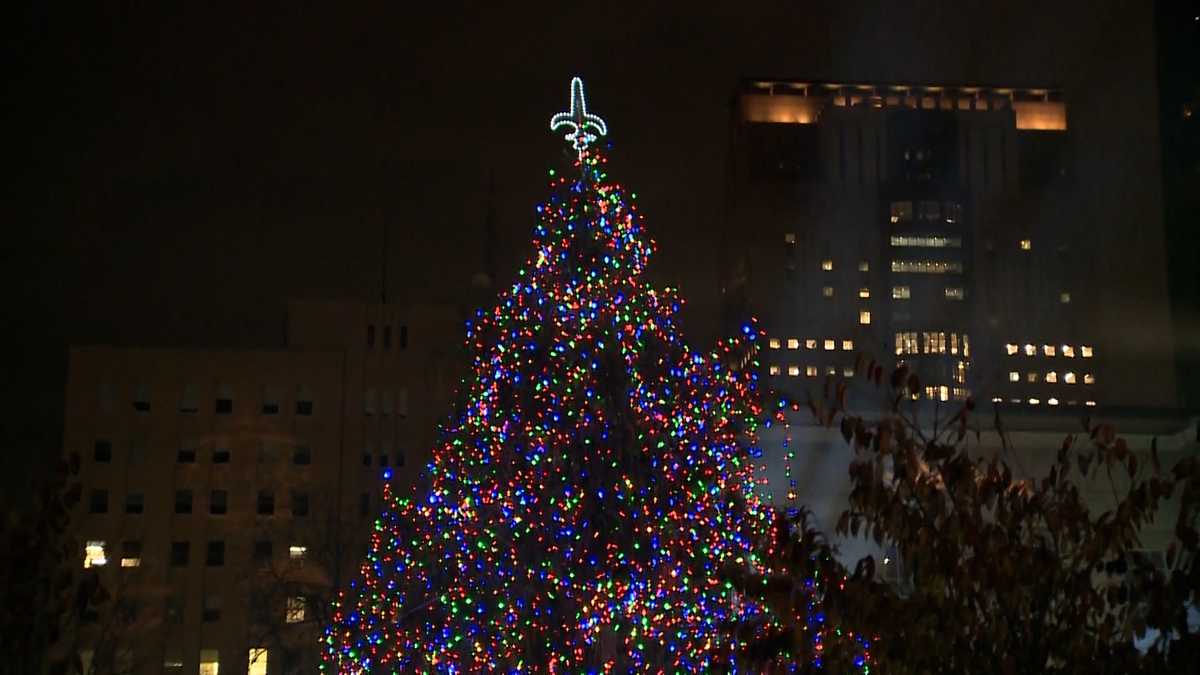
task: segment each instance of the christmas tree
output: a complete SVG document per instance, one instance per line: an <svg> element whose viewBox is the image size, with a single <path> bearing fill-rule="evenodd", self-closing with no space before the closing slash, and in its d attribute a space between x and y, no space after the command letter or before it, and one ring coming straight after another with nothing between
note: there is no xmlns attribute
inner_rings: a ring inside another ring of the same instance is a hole
<svg viewBox="0 0 1200 675"><path fill-rule="evenodd" d="M326 672L703 672L737 670L740 639L732 628L764 611L738 595L722 570L756 567L757 545L771 529L771 514L755 499L752 458L755 421L761 416L753 361L759 333L751 324L707 354L695 353L682 339L675 320L683 301L672 289L654 290L643 276L656 246L643 232L635 196L607 177L605 157L593 144L607 130L603 120L587 111L581 81L572 80L571 111L554 116L551 129L564 128L578 155L572 169L550 173L550 199L538 207L532 257L489 312L480 311L466 329L474 369L428 466L428 485L411 498L387 492L359 578L341 598L326 636Z"/></svg>

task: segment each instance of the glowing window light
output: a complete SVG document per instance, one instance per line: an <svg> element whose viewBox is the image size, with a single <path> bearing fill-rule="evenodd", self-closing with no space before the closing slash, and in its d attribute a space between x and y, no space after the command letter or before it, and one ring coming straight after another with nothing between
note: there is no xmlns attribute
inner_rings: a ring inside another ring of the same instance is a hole
<svg viewBox="0 0 1200 675"><path fill-rule="evenodd" d="M822 290L822 295L827 298L833 297L834 291L833 287L829 286L825 286Z"/></svg>
<svg viewBox="0 0 1200 675"><path fill-rule="evenodd" d="M796 244L796 237L795 233L786 233L784 236L784 240L786 244Z"/></svg>
<svg viewBox="0 0 1200 675"><path fill-rule="evenodd" d="M1054 345L1047 344L1043 346L1043 354L1048 357L1054 357L1055 355L1056 349Z"/></svg>
<svg viewBox="0 0 1200 675"><path fill-rule="evenodd" d="M1001 397L992 397L991 400L992 403L999 403L1003 402L1003 398Z"/></svg>
<svg viewBox="0 0 1200 675"><path fill-rule="evenodd" d="M1020 382L1020 377L1019 372L1015 371L1009 371L1009 382Z"/></svg>
<svg viewBox="0 0 1200 675"><path fill-rule="evenodd" d="M84 554L83 567L88 568L105 566L108 563L105 549L106 543L101 540L91 540L86 542Z"/></svg>
<svg viewBox="0 0 1200 675"><path fill-rule="evenodd" d="M836 344L835 340L831 339L824 339L823 346L824 350L828 351L832 351L836 349Z"/></svg>
<svg viewBox="0 0 1200 675"><path fill-rule="evenodd" d="M959 287L946 287L944 290L944 298L951 300L963 300L965 297L965 292L963 288Z"/></svg>
<svg viewBox="0 0 1200 675"><path fill-rule="evenodd" d="M1054 384L1058 382L1057 372L1053 371L1046 372L1045 382Z"/></svg>
<svg viewBox="0 0 1200 675"><path fill-rule="evenodd" d="M1071 294L1067 292L1061 292L1060 295L1060 303L1065 304L1069 304L1071 301Z"/></svg>
<svg viewBox="0 0 1200 675"><path fill-rule="evenodd" d="M289 547L289 559L296 561L300 561L304 560L307 554L307 546L293 545Z"/></svg>
<svg viewBox="0 0 1200 675"><path fill-rule="evenodd" d="M821 269L824 271L833 271L833 260L828 259L821 261Z"/></svg>
<svg viewBox="0 0 1200 675"><path fill-rule="evenodd" d="M1092 346L1082 345L1080 348L1082 358L1092 358L1094 353Z"/></svg>
<svg viewBox="0 0 1200 675"><path fill-rule="evenodd" d="M788 376L799 376L799 367L795 365L788 365Z"/></svg>
<svg viewBox="0 0 1200 675"><path fill-rule="evenodd" d="M836 366L826 366L826 374L831 376L837 374L837 370Z"/></svg>
<svg viewBox="0 0 1200 675"><path fill-rule="evenodd" d="M909 286L892 286L892 298L896 300L903 300L910 299L911 295L911 291Z"/></svg>
<svg viewBox="0 0 1200 675"><path fill-rule="evenodd" d="M781 370L779 365L770 365L769 368L769 374L773 376L779 375Z"/></svg>
<svg viewBox="0 0 1200 675"><path fill-rule="evenodd" d="M854 366L844 366L843 369L843 376L848 378L854 376Z"/></svg>
<svg viewBox="0 0 1200 675"><path fill-rule="evenodd" d="M1037 351L1036 347L1032 344L1026 344L1024 347L1025 355L1031 357L1036 355Z"/></svg>
<svg viewBox="0 0 1200 675"><path fill-rule="evenodd" d="M1016 355L1019 351L1019 345L1012 343L1007 343L1005 348L1007 355Z"/></svg>
<svg viewBox="0 0 1200 675"><path fill-rule="evenodd" d="M1022 239L1019 243L1020 250L1027 251L1031 250L1031 240L1027 239Z"/></svg>
<svg viewBox="0 0 1200 675"><path fill-rule="evenodd" d="M1039 405L1040 401L1038 398L1029 398L1028 401L1029 405L1035 405L1033 406Z"/></svg>
<svg viewBox="0 0 1200 675"><path fill-rule="evenodd" d="M1027 375L1027 381L1030 383L1037 383L1039 380L1039 373L1035 372L1029 372Z"/></svg>
<svg viewBox="0 0 1200 675"><path fill-rule="evenodd" d="M290 624L304 622L306 614L306 605L304 596L287 597L285 616L285 622Z"/></svg>
<svg viewBox="0 0 1200 675"><path fill-rule="evenodd" d="M1065 344L1061 346L1061 350L1062 356L1069 358L1075 358L1075 351L1073 346Z"/></svg>
<svg viewBox="0 0 1200 675"><path fill-rule="evenodd" d="M870 299L870 289L866 287L863 287L858 290L858 297L861 299Z"/></svg>
<svg viewBox="0 0 1200 675"><path fill-rule="evenodd" d="M1092 400L1089 400L1085 401L1085 406L1091 407L1095 407L1097 405L1096 401Z"/></svg>
<svg viewBox="0 0 1200 675"><path fill-rule="evenodd" d="M247 675L268 675L268 649L261 647L249 649L247 664L248 662Z"/></svg>
<svg viewBox="0 0 1200 675"><path fill-rule="evenodd" d="M787 341L787 348L790 350L794 350L799 348L799 340L796 338L788 338Z"/></svg>
<svg viewBox="0 0 1200 675"><path fill-rule="evenodd" d="M1051 406L1055 406L1059 405L1059 400L1056 398L1052 397L1047 400L1047 404Z"/></svg>
<svg viewBox="0 0 1200 675"><path fill-rule="evenodd" d="M769 338L769 347L772 349L779 349L781 345L780 339L776 338Z"/></svg>
<svg viewBox="0 0 1200 675"><path fill-rule="evenodd" d="M810 339L806 339L805 344L806 349L813 350L811 349L816 349L816 340L811 338Z"/></svg>
<svg viewBox="0 0 1200 675"><path fill-rule="evenodd" d="M806 366L806 377L816 377L818 374L818 370L816 366L808 365L810 366Z"/></svg>
<svg viewBox="0 0 1200 675"><path fill-rule="evenodd" d="M859 312L859 324L864 325L869 325L871 322L871 312L869 311L863 310Z"/></svg>
<svg viewBox="0 0 1200 675"><path fill-rule="evenodd" d="M858 271L863 272L869 272L870 268L869 262L864 260L858 263Z"/></svg>
<svg viewBox="0 0 1200 675"><path fill-rule="evenodd" d="M1067 371L1063 375L1063 382L1066 384L1076 384L1076 376L1074 372Z"/></svg>
<svg viewBox="0 0 1200 675"><path fill-rule="evenodd" d="M1083 383L1086 385L1091 385L1095 384L1095 378L1093 374L1089 373L1085 373L1083 376Z"/></svg>
<svg viewBox="0 0 1200 675"><path fill-rule="evenodd" d="M842 351L851 351L854 349L854 345L853 340L842 340Z"/></svg>

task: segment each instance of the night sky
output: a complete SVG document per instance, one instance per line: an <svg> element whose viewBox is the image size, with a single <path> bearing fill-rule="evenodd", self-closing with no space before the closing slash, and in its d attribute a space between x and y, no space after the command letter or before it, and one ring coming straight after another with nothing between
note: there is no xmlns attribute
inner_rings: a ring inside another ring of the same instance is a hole
<svg viewBox="0 0 1200 675"><path fill-rule="evenodd" d="M176 3L38 3L8 16L7 157L12 166L3 251L8 337L0 445L12 459L8 476L22 481L32 465L59 452L66 345L280 346L286 298L378 298L383 228L389 227L389 301L457 301L480 264L489 171L495 174L501 281L509 278L525 248L547 168L562 165L564 143L546 129L550 115L566 107L569 77L584 76L592 108L609 122L613 173L638 192L649 228L661 245L655 275L694 299L713 298L730 98L738 78L753 75L823 79L1052 85L1102 76L1103 64L1129 47L1149 49L1150 13L1133 21L1089 3L1008 2L985 8L974 2L548 3L331 3L323 9L298 9L297 4L237 3L222 6ZM712 303L696 302L684 326L709 340Z"/></svg>

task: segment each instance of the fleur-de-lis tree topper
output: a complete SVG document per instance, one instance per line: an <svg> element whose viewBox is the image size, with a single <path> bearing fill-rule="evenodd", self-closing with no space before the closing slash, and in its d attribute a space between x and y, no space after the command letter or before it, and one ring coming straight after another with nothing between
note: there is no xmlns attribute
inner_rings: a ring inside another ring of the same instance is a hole
<svg viewBox="0 0 1200 675"><path fill-rule="evenodd" d="M607 135L607 126L604 120L598 116L588 112L583 83L580 77L575 77L571 79L570 90L570 111L557 113L550 120L550 131L557 131L561 128L565 128L569 131L563 137L572 143L572 147L577 150L581 158L589 145L596 140L598 135Z"/></svg>

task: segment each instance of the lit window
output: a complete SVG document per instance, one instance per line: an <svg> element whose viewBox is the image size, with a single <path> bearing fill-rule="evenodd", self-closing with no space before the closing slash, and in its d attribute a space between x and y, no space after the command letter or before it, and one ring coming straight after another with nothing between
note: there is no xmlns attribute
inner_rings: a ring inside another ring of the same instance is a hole
<svg viewBox="0 0 1200 675"><path fill-rule="evenodd" d="M305 621L305 598L301 596L299 597L288 597L285 614L286 623L299 623Z"/></svg>
<svg viewBox="0 0 1200 675"><path fill-rule="evenodd" d="M1096 401L1092 400L1087 400L1089 401L1085 401L1085 405L1089 407L1095 407L1096 405Z"/></svg>
<svg viewBox="0 0 1200 675"><path fill-rule="evenodd" d="M1046 372L1045 382L1053 384L1058 382L1057 372L1053 371Z"/></svg>
<svg viewBox="0 0 1200 675"><path fill-rule="evenodd" d="M1061 348L1062 356L1069 358L1074 358L1075 354L1074 347L1070 345L1062 345Z"/></svg>
<svg viewBox="0 0 1200 675"><path fill-rule="evenodd" d="M1071 302L1071 294L1067 292L1061 292L1060 295L1060 303L1067 304Z"/></svg>
<svg viewBox="0 0 1200 675"><path fill-rule="evenodd" d="M806 377L816 377L818 373L818 369L814 366L808 365L810 366L806 366Z"/></svg>
<svg viewBox="0 0 1200 675"><path fill-rule="evenodd" d="M871 322L871 315L870 311L863 310L859 312L859 323L863 325L869 325Z"/></svg>
<svg viewBox="0 0 1200 675"><path fill-rule="evenodd" d="M793 350L798 349L799 345L799 340L795 338L789 338L787 341L787 348Z"/></svg>
<svg viewBox="0 0 1200 675"><path fill-rule="evenodd" d="M892 298L897 300L906 299L910 299L911 295L910 286L893 286L892 291Z"/></svg>
<svg viewBox="0 0 1200 675"><path fill-rule="evenodd" d="M1035 398L1029 398L1027 402L1031 405L1039 405L1040 401L1039 399Z"/></svg>
<svg viewBox="0 0 1200 675"><path fill-rule="evenodd" d="M870 266L868 261L859 261L858 266L858 270L861 272L869 272Z"/></svg>
<svg viewBox="0 0 1200 675"><path fill-rule="evenodd" d="M1056 349L1054 345L1047 344L1043 346L1043 354L1048 357L1051 357L1055 356Z"/></svg>
<svg viewBox="0 0 1200 675"><path fill-rule="evenodd" d="M140 541L125 541L122 545L122 556L120 562L121 568L130 568L139 567L141 562L142 545Z"/></svg>
<svg viewBox="0 0 1200 675"><path fill-rule="evenodd" d="M261 648L250 648L248 656L248 664L247 675L268 675L268 649L259 647Z"/></svg>
<svg viewBox="0 0 1200 675"><path fill-rule="evenodd" d="M992 403L999 403L1003 402L1003 401L1002 397L993 397L991 400Z"/></svg>
<svg viewBox="0 0 1200 675"><path fill-rule="evenodd" d="M200 649L199 675L219 675L219 651L215 649Z"/></svg>
<svg viewBox="0 0 1200 675"><path fill-rule="evenodd" d="M1019 346L1017 344L1009 343L1005 345L1006 353L1009 355L1013 355L1017 354L1019 350Z"/></svg>
<svg viewBox="0 0 1200 675"><path fill-rule="evenodd" d="M854 345L852 340L842 340L842 350L846 351L850 351L854 349Z"/></svg>
<svg viewBox="0 0 1200 675"><path fill-rule="evenodd" d="M1056 398L1051 397L1047 401L1048 405L1052 406L1056 406L1059 404L1059 400Z"/></svg>
<svg viewBox="0 0 1200 675"><path fill-rule="evenodd" d="M1081 353L1082 358L1093 358L1093 347L1084 345L1080 347Z"/></svg>
<svg viewBox="0 0 1200 675"><path fill-rule="evenodd" d="M827 271L832 271L833 267L833 261L828 259L822 261L821 266L822 270Z"/></svg>
<svg viewBox="0 0 1200 675"><path fill-rule="evenodd" d="M958 261L928 260L892 260L891 265L891 271L899 273L921 273L934 274L963 273L963 264Z"/></svg>
<svg viewBox="0 0 1200 675"><path fill-rule="evenodd" d="M1028 251L1031 250L1031 240L1027 239L1022 239L1019 243L1020 250Z"/></svg>
<svg viewBox="0 0 1200 675"><path fill-rule="evenodd" d="M788 376L799 376L799 367L796 365L789 365L788 368Z"/></svg>
<svg viewBox="0 0 1200 675"><path fill-rule="evenodd" d="M861 299L870 299L870 289L866 287L863 287L858 290L858 297Z"/></svg>
<svg viewBox="0 0 1200 675"><path fill-rule="evenodd" d="M822 288L822 295L825 297L832 297L834 293L833 287L827 286Z"/></svg>
<svg viewBox="0 0 1200 675"><path fill-rule="evenodd" d="M1009 399L1011 403L1017 404L1022 403L1023 400L1021 398L1013 397Z"/></svg>
<svg viewBox="0 0 1200 675"><path fill-rule="evenodd" d="M769 347L772 349L779 349L781 345L779 338L769 338Z"/></svg>
<svg viewBox="0 0 1200 675"><path fill-rule="evenodd" d="M1037 351L1035 346L1031 344L1026 344L1024 347L1024 351L1026 356L1035 356Z"/></svg>
<svg viewBox="0 0 1200 675"><path fill-rule="evenodd" d="M289 556L291 560L298 561L302 561L306 556L307 550L306 546L293 545L289 547Z"/></svg>
<svg viewBox="0 0 1200 675"><path fill-rule="evenodd" d="M1074 372L1068 372L1063 373L1063 380L1065 384L1076 384L1076 377Z"/></svg>
<svg viewBox="0 0 1200 675"><path fill-rule="evenodd" d="M105 549L105 542L100 540L92 540L86 542L83 564L83 568L99 567L107 564L107 559Z"/></svg>
<svg viewBox="0 0 1200 675"><path fill-rule="evenodd" d="M831 339L824 339L823 346L826 351L831 351L835 349L836 345L835 340Z"/></svg>
<svg viewBox="0 0 1200 675"><path fill-rule="evenodd" d="M1086 372L1083 376L1083 383L1086 385L1091 385L1095 384L1095 379L1094 375Z"/></svg>
<svg viewBox="0 0 1200 675"><path fill-rule="evenodd" d="M816 349L816 340L814 339L810 338L805 340L805 345L806 349Z"/></svg>
<svg viewBox="0 0 1200 675"><path fill-rule="evenodd" d="M1037 383L1039 380L1039 374L1036 372L1028 372L1027 375L1027 381L1030 383Z"/></svg>
<svg viewBox="0 0 1200 675"><path fill-rule="evenodd" d="M854 377L854 366L845 366L843 369L843 377Z"/></svg>
<svg viewBox="0 0 1200 675"><path fill-rule="evenodd" d="M770 365L769 368L769 375L775 376L780 374L780 366L776 365Z"/></svg>
<svg viewBox="0 0 1200 675"><path fill-rule="evenodd" d="M784 240L786 244L796 244L796 235L793 233L784 233Z"/></svg>
<svg viewBox="0 0 1200 675"><path fill-rule="evenodd" d="M946 299L955 300L963 300L965 296L963 288L959 287L946 287L944 290L944 295Z"/></svg>
<svg viewBox="0 0 1200 675"><path fill-rule="evenodd" d="M837 370L836 366L826 366L826 374L831 376L837 374Z"/></svg>
<svg viewBox="0 0 1200 675"><path fill-rule="evenodd" d="M895 349L896 355L909 354L916 354L920 353L917 333L912 331L895 333Z"/></svg>
<svg viewBox="0 0 1200 675"><path fill-rule="evenodd" d="M960 237L931 236L897 235L892 235L890 239L891 247L949 248L960 248L962 241Z"/></svg>
<svg viewBox="0 0 1200 675"><path fill-rule="evenodd" d="M892 202L890 206L890 222L893 223L907 222L911 220L912 216L912 202L907 201L901 202Z"/></svg>
<svg viewBox="0 0 1200 675"><path fill-rule="evenodd" d="M1009 371L1009 382L1019 382L1020 378L1018 371Z"/></svg>

